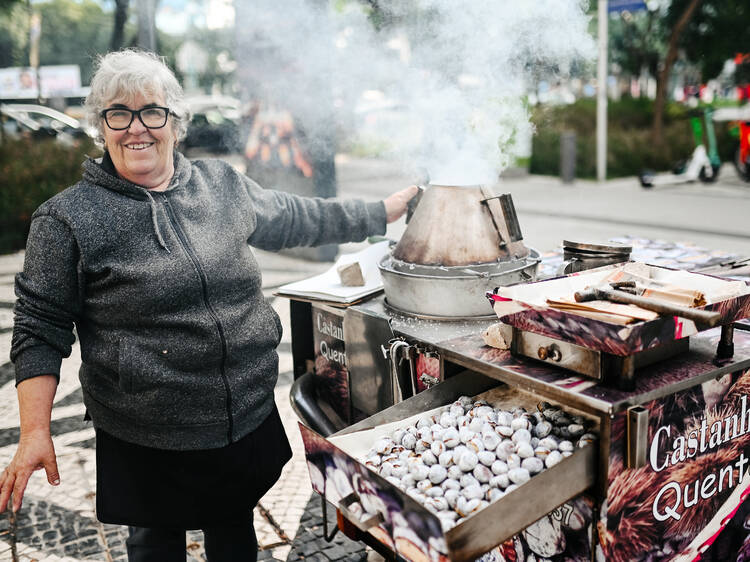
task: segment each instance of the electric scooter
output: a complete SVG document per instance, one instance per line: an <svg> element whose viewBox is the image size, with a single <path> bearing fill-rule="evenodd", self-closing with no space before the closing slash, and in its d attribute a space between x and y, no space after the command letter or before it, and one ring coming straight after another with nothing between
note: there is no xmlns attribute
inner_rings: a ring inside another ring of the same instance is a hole
<svg viewBox="0 0 750 562"><path fill-rule="evenodd" d="M715 182L718 177L721 162L718 153L713 121L713 111L710 107L704 110L706 136L708 143L708 149L703 142L703 125L700 117L692 117L690 121L696 146L691 156L685 164L681 166L679 172L672 174L658 174L649 170L643 171L638 177L643 188L649 188L662 185L671 185L692 182L699 180L705 183Z"/></svg>
<svg viewBox="0 0 750 562"><path fill-rule="evenodd" d="M735 153L734 162L735 167L740 178L750 183L750 105L746 105L742 107L723 108L716 110L714 117L714 121L721 122L723 121L736 122L739 141L739 145Z"/></svg>

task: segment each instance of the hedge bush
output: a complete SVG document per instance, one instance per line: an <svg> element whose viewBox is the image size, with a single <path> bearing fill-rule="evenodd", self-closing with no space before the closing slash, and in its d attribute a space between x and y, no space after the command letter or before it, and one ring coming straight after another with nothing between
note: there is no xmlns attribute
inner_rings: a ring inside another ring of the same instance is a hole
<svg viewBox="0 0 750 562"><path fill-rule="evenodd" d="M16 251L24 247L30 224L31 215L40 204L64 189L80 180L82 173L81 165L88 155L97 156L102 152L90 141L85 139L75 146L67 146L52 139L25 139L7 140L0 145L0 175L2 187L0 191L0 254Z"/></svg>
<svg viewBox="0 0 750 562"><path fill-rule="evenodd" d="M671 171L677 162L686 160L695 148L690 120L691 115L702 115L702 110L692 110L678 104L668 104L665 112L664 143L658 151L651 140L651 123L653 116L653 101L645 99L625 99L608 103L608 134L607 171L608 177L635 176L645 169L660 171ZM536 131L532 141L531 173L560 175L560 135L566 131L574 131L576 135L576 176L583 178L594 178L596 174L596 105L594 100L580 100L573 104L565 106L540 106L533 111L532 118ZM731 161L736 147L736 140L732 137L726 124L714 123L719 154L722 161Z"/></svg>

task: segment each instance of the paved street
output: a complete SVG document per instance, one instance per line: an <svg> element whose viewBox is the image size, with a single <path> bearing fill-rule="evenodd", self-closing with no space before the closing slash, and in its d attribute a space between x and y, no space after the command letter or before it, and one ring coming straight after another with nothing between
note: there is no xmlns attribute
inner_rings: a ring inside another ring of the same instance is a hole
<svg viewBox="0 0 750 562"><path fill-rule="evenodd" d="M750 222L745 218L750 208L750 185L739 181L731 168L724 169L717 185L693 184L643 190L634 177L602 184L581 181L567 186L555 178L525 177L504 179L501 191L512 193L527 243L541 250L556 248L563 239L602 240L627 234L670 240L686 240L711 249L723 249L750 257ZM97 523L94 512L95 501L93 427L83 420L84 409L77 377L81 351L75 346L72 357L63 362L63 371L53 410L52 426L62 482L56 489L47 484L42 472L35 473L29 484L24 504L14 522L7 513L0 516L0 560L44 561L125 560L124 528ZM281 375L276 388L276 400L294 451L294 459L287 465L278 484L262 499L254 514L261 551L260 559L291 560L364 560L368 554L362 546L338 535L333 544L323 541L319 498L311 492L295 417L288 400L292 369L288 301L272 296L274 287L318 273L331 266L284 255L256 252L264 272L263 287L281 318L286 331L279 350ZM8 362L12 324L13 276L22 267L23 253L0 256L0 465L4 466L12 457L19 432L12 364ZM338 162L340 194L375 200L410 183L410 178L389 162L360 160L341 155ZM204 560L201 532L190 532L187 546L188 560ZM387 235L396 240L404 229L403 222L390 226ZM361 245L345 245L341 251L352 251Z"/></svg>

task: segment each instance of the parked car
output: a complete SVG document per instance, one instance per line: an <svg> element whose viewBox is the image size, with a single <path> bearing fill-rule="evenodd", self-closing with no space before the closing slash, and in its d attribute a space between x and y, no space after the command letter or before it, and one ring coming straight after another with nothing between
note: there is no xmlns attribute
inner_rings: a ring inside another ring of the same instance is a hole
<svg viewBox="0 0 750 562"><path fill-rule="evenodd" d="M62 142L71 143L80 138L89 137L93 138L96 134L95 129L85 126L82 122L59 111L43 106L31 104L0 104L0 115L5 133L12 137L28 134L36 138L53 137Z"/></svg>
<svg viewBox="0 0 750 562"><path fill-rule="evenodd" d="M181 144L184 149L199 149L211 152L225 153L236 152L241 149L240 128L240 101L234 98L226 96L196 96L186 99L192 116L188 126L186 137Z"/></svg>

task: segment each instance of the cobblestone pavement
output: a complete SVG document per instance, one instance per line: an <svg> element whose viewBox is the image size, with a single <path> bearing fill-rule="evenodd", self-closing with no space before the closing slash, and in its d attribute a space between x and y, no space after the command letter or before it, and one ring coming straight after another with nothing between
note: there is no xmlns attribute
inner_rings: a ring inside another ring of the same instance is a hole
<svg viewBox="0 0 750 562"><path fill-rule="evenodd" d="M90 560L113 562L127 560L125 548L126 527L98 523L95 516L95 483L94 430L89 422L83 422L84 408L77 373L80 362L80 350L76 344L70 358L65 360L52 414L52 430L61 477L61 486L48 486L42 470L35 472L29 483L22 508L13 520L9 512L0 515L0 561L47 562ZM277 404L293 449L293 458L286 466L278 483L261 500L255 511L255 525L260 549L259 560L365 560L367 555L363 546L348 539L339 533L331 544L324 541L320 499L311 491L297 419L289 403L292 366L288 301L272 297L272 287L318 273L331 266L263 252L257 252L264 274L264 290L282 319L286 333L279 349L281 374L275 391ZM19 433L17 404L12 364L8 362L11 336L14 274L22 268L23 253L0 256L0 466L4 467L14 454ZM186 547L189 562L205 560L201 531L188 532ZM332 519L329 529L336 524Z"/></svg>

